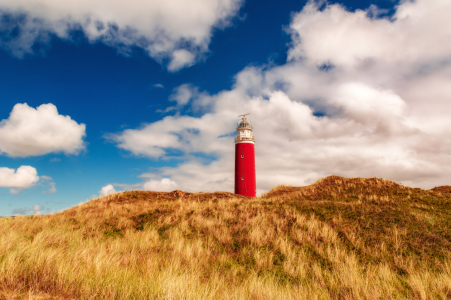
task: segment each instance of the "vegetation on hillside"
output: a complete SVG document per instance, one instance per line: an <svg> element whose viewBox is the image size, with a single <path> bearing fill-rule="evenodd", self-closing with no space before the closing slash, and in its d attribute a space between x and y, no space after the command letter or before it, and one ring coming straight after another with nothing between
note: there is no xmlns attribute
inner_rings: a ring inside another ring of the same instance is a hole
<svg viewBox="0 0 451 300"><path fill-rule="evenodd" d="M133 191L106 196L53 215L0 219L0 299L203 299L451 299L451 187L441 187L426 191L402 186L394 182L375 178L368 179L331 176L305 187L278 186L260 198L249 198L223 192L212 193L154 192Z"/></svg>

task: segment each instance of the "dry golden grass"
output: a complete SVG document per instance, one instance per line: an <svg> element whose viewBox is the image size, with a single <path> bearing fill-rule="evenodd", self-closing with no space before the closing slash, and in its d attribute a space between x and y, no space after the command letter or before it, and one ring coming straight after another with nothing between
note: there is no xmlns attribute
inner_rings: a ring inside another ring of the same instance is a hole
<svg viewBox="0 0 451 300"><path fill-rule="evenodd" d="M247 198L223 192L198 194L142 192L138 191L120 193L97 199L57 214L35 217L0 218L0 299L451 299L451 197L444 190L430 191L409 188L381 179L347 179L331 175L307 187L278 186L261 198Z"/></svg>

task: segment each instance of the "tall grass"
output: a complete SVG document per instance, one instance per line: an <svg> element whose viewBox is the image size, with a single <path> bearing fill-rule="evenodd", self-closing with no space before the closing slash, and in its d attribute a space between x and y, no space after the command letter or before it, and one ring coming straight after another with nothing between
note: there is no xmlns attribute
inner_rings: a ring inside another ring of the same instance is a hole
<svg viewBox="0 0 451 300"><path fill-rule="evenodd" d="M439 192L412 189L379 179L348 179L336 177L329 177L310 186L301 188L279 186L261 198L245 198L226 193L198 194L139 192L126 192L97 199L58 214L30 217L0 218L0 299L150 299L451 299L451 254L449 248L451 240L451 202L449 197Z"/></svg>

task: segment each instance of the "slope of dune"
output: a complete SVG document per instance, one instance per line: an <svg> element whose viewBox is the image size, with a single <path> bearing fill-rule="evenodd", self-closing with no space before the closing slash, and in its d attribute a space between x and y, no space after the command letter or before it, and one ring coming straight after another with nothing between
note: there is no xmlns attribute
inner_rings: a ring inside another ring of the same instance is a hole
<svg viewBox="0 0 451 300"><path fill-rule="evenodd" d="M451 195L446 187L425 190L409 188L388 180L376 178L344 178L331 175L307 187L278 186L259 198L248 198L225 192L208 193L160 192L131 191L99 198L57 214L34 217L0 218L0 299L258 299L451 299Z"/></svg>

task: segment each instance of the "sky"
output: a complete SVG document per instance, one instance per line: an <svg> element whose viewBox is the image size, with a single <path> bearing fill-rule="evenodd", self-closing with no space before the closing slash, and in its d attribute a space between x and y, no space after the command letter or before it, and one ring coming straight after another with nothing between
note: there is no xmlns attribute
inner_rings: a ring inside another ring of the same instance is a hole
<svg viewBox="0 0 451 300"><path fill-rule="evenodd" d="M405 185L427 189L451 183L451 22L451 2L447 0L396 1L392 0L337 1L178 0L130 1L92 0L0 0L0 216L55 213L98 197L125 190L171 191L177 189L190 192L233 191L234 137L239 114L248 113L254 129L256 156L257 195L261 194L280 184L303 186L329 175L352 177L377 177L393 180Z"/></svg>

